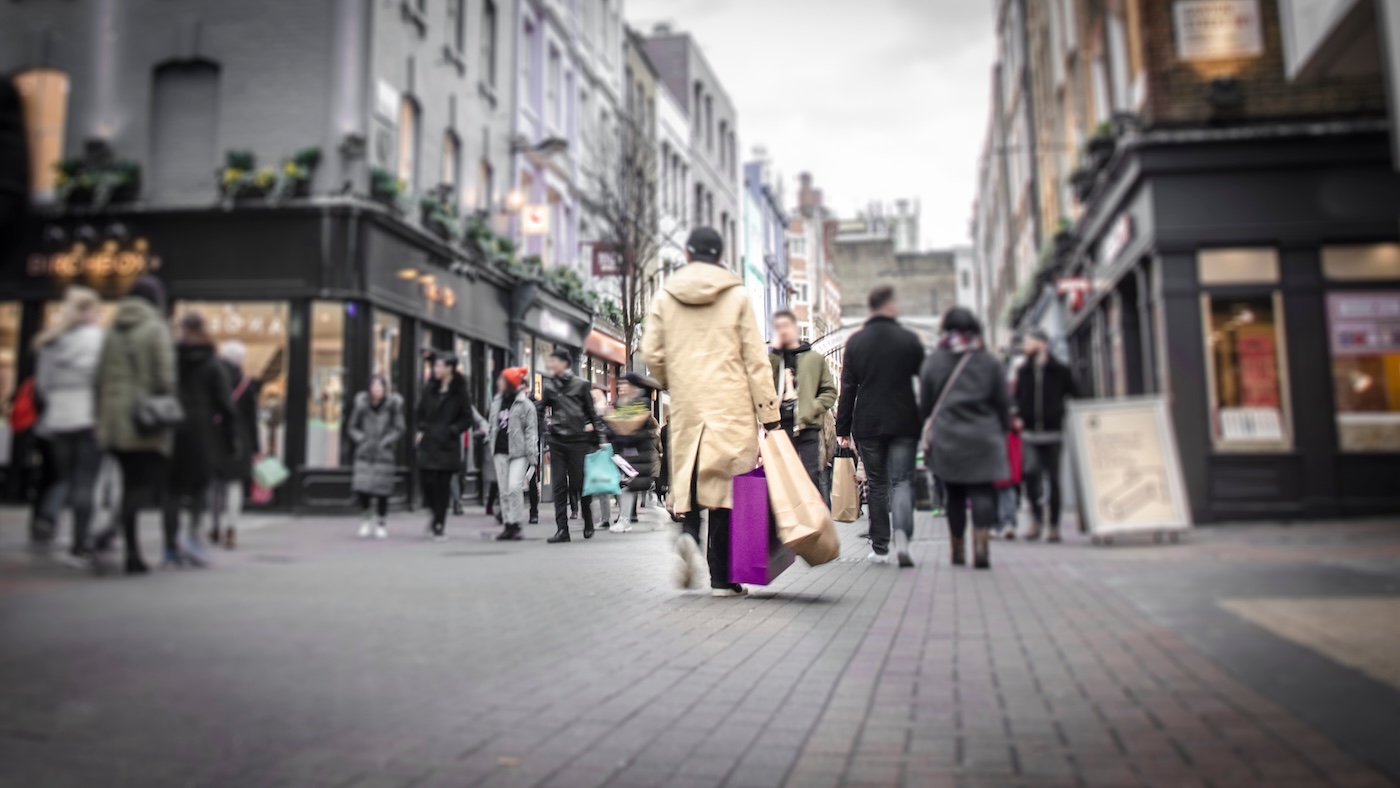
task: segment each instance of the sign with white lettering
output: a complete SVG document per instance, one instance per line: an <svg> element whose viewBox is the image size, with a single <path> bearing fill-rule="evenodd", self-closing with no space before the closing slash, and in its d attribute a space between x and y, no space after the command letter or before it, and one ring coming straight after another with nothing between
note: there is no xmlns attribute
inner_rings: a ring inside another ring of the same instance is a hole
<svg viewBox="0 0 1400 788"><path fill-rule="evenodd" d="M1160 532L1190 529L1191 518L1174 435L1163 397L1143 397L1108 401L1072 401L1068 403L1067 426L1070 451L1080 490L1080 513L1094 536L1136 532Z"/></svg>
<svg viewBox="0 0 1400 788"><path fill-rule="evenodd" d="M1131 214L1124 213L1115 218L1103 240L1100 244L1097 265L1101 267L1111 266L1117 258L1132 240L1134 228Z"/></svg>
<svg viewBox="0 0 1400 788"><path fill-rule="evenodd" d="M1177 0L1174 6L1174 25L1177 56L1184 61L1254 57L1264 54L1264 44L1259 0Z"/></svg>

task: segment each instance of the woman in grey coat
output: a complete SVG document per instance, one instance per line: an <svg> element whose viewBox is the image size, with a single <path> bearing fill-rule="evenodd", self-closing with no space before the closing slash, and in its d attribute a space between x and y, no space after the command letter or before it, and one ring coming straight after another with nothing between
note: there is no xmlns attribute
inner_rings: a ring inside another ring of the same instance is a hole
<svg viewBox="0 0 1400 788"><path fill-rule="evenodd" d="M539 454L538 418L534 403L523 389L528 373L525 367L504 369L498 380L498 393L493 399L489 413L489 424L486 444L491 453L499 489L502 520L504 529L497 539L503 541L520 540L526 515L524 497L527 478L535 472Z"/></svg>
<svg viewBox="0 0 1400 788"><path fill-rule="evenodd" d="M1006 448L1006 434L1010 428L1009 396L1001 364L984 350L980 323L969 310L956 306L944 314L939 348L927 358L921 372L920 409L926 428L925 456L933 473L944 482L947 492L947 510L952 546L952 564L965 564L964 549L968 506L971 502L974 531L974 567L988 569L990 535L998 520L995 483L1010 476Z"/></svg>
<svg viewBox="0 0 1400 788"><path fill-rule="evenodd" d="M389 393L387 381L382 375L376 374L371 377L368 391L357 394L347 430L354 447L352 471L352 490L356 495L363 515L358 537L387 538L386 518L388 497L393 493L397 468L397 447L406 430L402 399L396 394ZM375 506L375 519L371 521L370 508L372 502Z"/></svg>

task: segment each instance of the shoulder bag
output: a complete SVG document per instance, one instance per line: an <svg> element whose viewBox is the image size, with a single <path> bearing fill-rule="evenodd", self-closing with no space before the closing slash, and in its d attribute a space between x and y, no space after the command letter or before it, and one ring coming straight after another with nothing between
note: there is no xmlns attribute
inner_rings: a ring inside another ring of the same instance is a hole
<svg viewBox="0 0 1400 788"><path fill-rule="evenodd" d="M921 449L926 453L931 449L933 437L933 426L949 393L969 361L973 351L969 350L965 352L942 389L931 413L924 425L920 445Z"/></svg>
<svg viewBox="0 0 1400 788"><path fill-rule="evenodd" d="M132 419L137 432L142 435L150 435L180 426L185 419L185 413L177 396L173 394L155 394L143 392L136 395L132 409ZM123 335L122 340L132 373L134 383L140 385L140 371L135 352L130 343L130 337Z"/></svg>

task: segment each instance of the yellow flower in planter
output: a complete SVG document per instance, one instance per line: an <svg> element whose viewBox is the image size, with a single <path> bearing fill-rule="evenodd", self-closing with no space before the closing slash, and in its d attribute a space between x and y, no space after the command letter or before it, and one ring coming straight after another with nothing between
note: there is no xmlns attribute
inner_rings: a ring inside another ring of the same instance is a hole
<svg viewBox="0 0 1400 788"><path fill-rule="evenodd" d="M245 171L237 168L229 167L223 170L221 181L225 187L233 186L241 180L245 175Z"/></svg>
<svg viewBox="0 0 1400 788"><path fill-rule="evenodd" d="M260 188L270 188L272 184L276 181L276 173L274 169L270 167L265 167L258 170L254 177L254 184Z"/></svg>
<svg viewBox="0 0 1400 788"><path fill-rule="evenodd" d="M303 179L309 176L306 169L293 161L288 161L284 164L283 171L286 176L296 179Z"/></svg>

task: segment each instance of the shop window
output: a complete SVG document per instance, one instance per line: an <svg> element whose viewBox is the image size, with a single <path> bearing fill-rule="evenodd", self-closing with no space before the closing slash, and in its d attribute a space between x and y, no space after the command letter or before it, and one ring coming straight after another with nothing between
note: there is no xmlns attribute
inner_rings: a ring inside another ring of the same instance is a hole
<svg viewBox="0 0 1400 788"><path fill-rule="evenodd" d="M117 302L105 301L98 306L98 324L104 328L110 327L118 307ZM61 307L61 301L50 301L44 304L42 318L42 327L47 328L52 326L60 313Z"/></svg>
<svg viewBox="0 0 1400 788"><path fill-rule="evenodd" d="M246 348L244 372L261 384L258 406L258 435L260 448L265 453L285 458L285 417L286 413L289 305L285 302L239 302L181 301L176 305L175 319L188 312L197 312L203 316L211 336L217 345L232 339L241 342Z"/></svg>
<svg viewBox="0 0 1400 788"><path fill-rule="evenodd" d="M1217 450L1252 450L1287 449L1291 447L1290 416L1287 397L1287 372L1281 300L1275 295L1228 297L1203 296L1206 325L1207 366L1209 381L1213 438Z"/></svg>
<svg viewBox="0 0 1400 788"><path fill-rule="evenodd" d="M54 69L38 68L21 72L12 80L21 100L29 152L31 187L35 195L44 198L51 198L55 191L57 172L56 167L63 154L66 119L69 97L70 80L66 73Z"/></svg>
<svg viewBox="0 0 1400 788"><path fill-rule="evenodd" d="M21 305L16 302L0 303L0 466L9 466L11 462L12 437L10 429L10 417L17 386L20 324L21 320Z"/></svg>
<svg viewBox="0 0 1400 788"><path fill-rule="evenodd" d="M1329 334L1340 450L1355 452L1400 450L1400 291L1333 293L1328 295Z"/></svg>
<svg viewBox="0 0 1400 788"><path fill-rule="evenodd" d="M160 202L207 203L217 191L216 171L209 163L218 159L219 111L221 72L216 64L204 61L180 61L163 65L155 69L152 81L151 122L151 198Z"/></svg>
<svg viewBox="0 0 1400 788"><path fill-rule="evenodd" d="M406 396L402 378L401 351L401 319L396 315L376 309L373 314L374 325L373 336L373 355L371 361L371 372L385 377L389 382L391 391L400 393L401 396Z"/></svg>
<svg viewBox="0 0 1400 788"><path fill-rule="evenodd" d="M1360 246L1327 247L1322 250L1322 258L1324 273L1328 279L1339 281L1380 280L1400 279L1400 244L1377 244Z"/></svg>
<svg viewBox="0 0 1400 788"><path fill-rule="evenodd" d="M306 440L307 445L306 466L317 468L342 468L342 425L349 414L346 409L347 401L344 345L346 305L339 302L313 302L311 311Z"/></svg>

